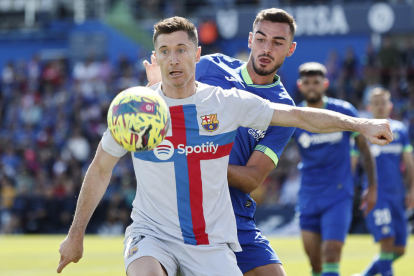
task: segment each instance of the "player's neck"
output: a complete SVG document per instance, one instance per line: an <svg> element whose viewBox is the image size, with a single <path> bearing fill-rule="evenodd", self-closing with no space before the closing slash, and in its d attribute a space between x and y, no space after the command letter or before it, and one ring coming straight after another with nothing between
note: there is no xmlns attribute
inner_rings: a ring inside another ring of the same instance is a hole
<svg viewBox="0 0 414 276"><path fill-rule="evenodd" d="M253 67L252 63L249 58L249 60L246 67L247 69L247 71L253 83L253 84L260 85L265 85L272 84L274 81L275 76L276 72L275 72L272 74L264 76L261 76L256 73Z"/></svg>
<svg viewBox="0 0 414 276"><path fill-rule="evenodd" d="M176 87L163 82L162 85L161 90L164 94L167 97L175 99L184 99L190 97L196 93L197 88L196 84L195 79L193 79L189 81L184 85L180 87Z"/></svg>
<svg viewBox="0 0 414 276"><path fill-rule="evenodd" d="M311 103L307 102L307 107L318 108L323 108L325 105L325 103L321 97L321 100L315 103Z"/></svg>

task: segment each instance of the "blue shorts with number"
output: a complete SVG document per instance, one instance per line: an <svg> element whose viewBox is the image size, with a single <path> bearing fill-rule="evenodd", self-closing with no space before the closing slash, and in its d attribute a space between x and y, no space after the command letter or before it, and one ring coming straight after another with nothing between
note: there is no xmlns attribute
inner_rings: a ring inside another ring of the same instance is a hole
<svg viewBox="0 0 414 276"><path fill-rule="evenodd" d="M331 198L320 198L315 196L309 197L302 196L299 200L298 210L299 212L300 226L301 230L309 231L320 234L323 241L328 240L334 240L344 242L348 232L352 220L353 198L347 195L339 196Z"/></svg>
<svg viewBox="0 0 414 276"><path fill-rule="evenodd" d="M407 229L407 219L405 213L404 199L399 200L381 199L379 198L376 205L366 218L366 223L368 228L373 235L376 242L391 237L395 238L395 245L401 246L405 246L406 244L408 232Z"/></svg>
<svg viewBox="0 0 414 276"><path fill-rule="evenodd" d="M281 264L281 262L265 236L262 236L260 231L256 227L255 223L253 219L236 215L237 224L238 228L238 239L240 244L242 248L242 252L235 252L237 263L239 267L243 274L257 267L266 265L274 263Z"/></svg>

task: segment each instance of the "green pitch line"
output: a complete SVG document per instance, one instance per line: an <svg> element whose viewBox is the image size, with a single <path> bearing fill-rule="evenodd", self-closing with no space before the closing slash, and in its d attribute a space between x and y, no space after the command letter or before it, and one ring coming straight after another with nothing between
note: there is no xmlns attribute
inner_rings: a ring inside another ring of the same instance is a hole
<svg viewBox="0 0 414 276"><path fill-rule="evenodd" d="M46 276L57 275L56 270L60 257L58 251L60 243L64 238L64 236L45 235L41 236L30 235L0 236L0 276ZM110 276L125 275L123 261L123 237L106 238L97 236L87 236L84 245L85 249L83 258L76 264L70 264L60 275L95 276ZM371 236L350 236L345 246L341 266L341 275L347 276L360 271L366 266L377 251L377 247L373 242ZM279 237L270 239L272 245L281 259L288 275L293 276L310 276L308 263L299 238L285 238ZM411 275L413 266L414 254L414 236L410 237L407 249L407 254L394 264L395 275Z"/></svg>

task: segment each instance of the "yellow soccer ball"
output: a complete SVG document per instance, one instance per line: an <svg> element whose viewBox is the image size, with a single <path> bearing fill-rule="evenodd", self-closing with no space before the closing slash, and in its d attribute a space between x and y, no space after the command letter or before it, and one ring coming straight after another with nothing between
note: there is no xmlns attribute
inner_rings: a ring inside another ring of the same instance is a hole
<svg viewBox="0 0 414 276"><path fill-rule="evenodd" d="M160 95L149 88L145 87L132 87L123 91L116 96L110 105L107 117L108 125L111 134L118 144L127 150L132 152L153 150L158 145L162 142L166 135L170 124L170 116L169 109L167 105Z"/></svg>

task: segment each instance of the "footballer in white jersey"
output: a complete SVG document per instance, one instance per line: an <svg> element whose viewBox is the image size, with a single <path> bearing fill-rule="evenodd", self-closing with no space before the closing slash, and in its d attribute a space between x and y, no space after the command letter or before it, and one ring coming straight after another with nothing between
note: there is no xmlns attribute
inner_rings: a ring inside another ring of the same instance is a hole
<svg viewBox="0 0 414 276"><path fill-rule="evenodd" d="M249 127L261 130L267 130L273 115L273 109L269 107L270 102L248 92L235 89L226 90L197 82L197 90L195 94L185 99L175 99L166 97L161 90L161 83L152 87L166 102L170 109L171 124L165 140L153 151L131 153L137 180L137 189L132 212L133 224L127 229L125 242L129 243L130 237L150 236L163 241L175 241L177 245L181 243L180 251L185 251L186 245L212 245L227 244L234 251L241 251L237 236L236 222L230 199L227 178L227 166L230 152L239 126ZM102 141L102 147L108 153L116 157L120 157L127 153L113 138L107 130ZM174 263L182 263L178 254L172 254L174 262L161 262L169 274L177 269ZM126 266L139 255L133 256L134 246L126 247ZM221 259L220 269L226 274L223 270L228 259ZM235 261L234 268L238 269ZM209 270L207 274L214 272Z"/></svg>

